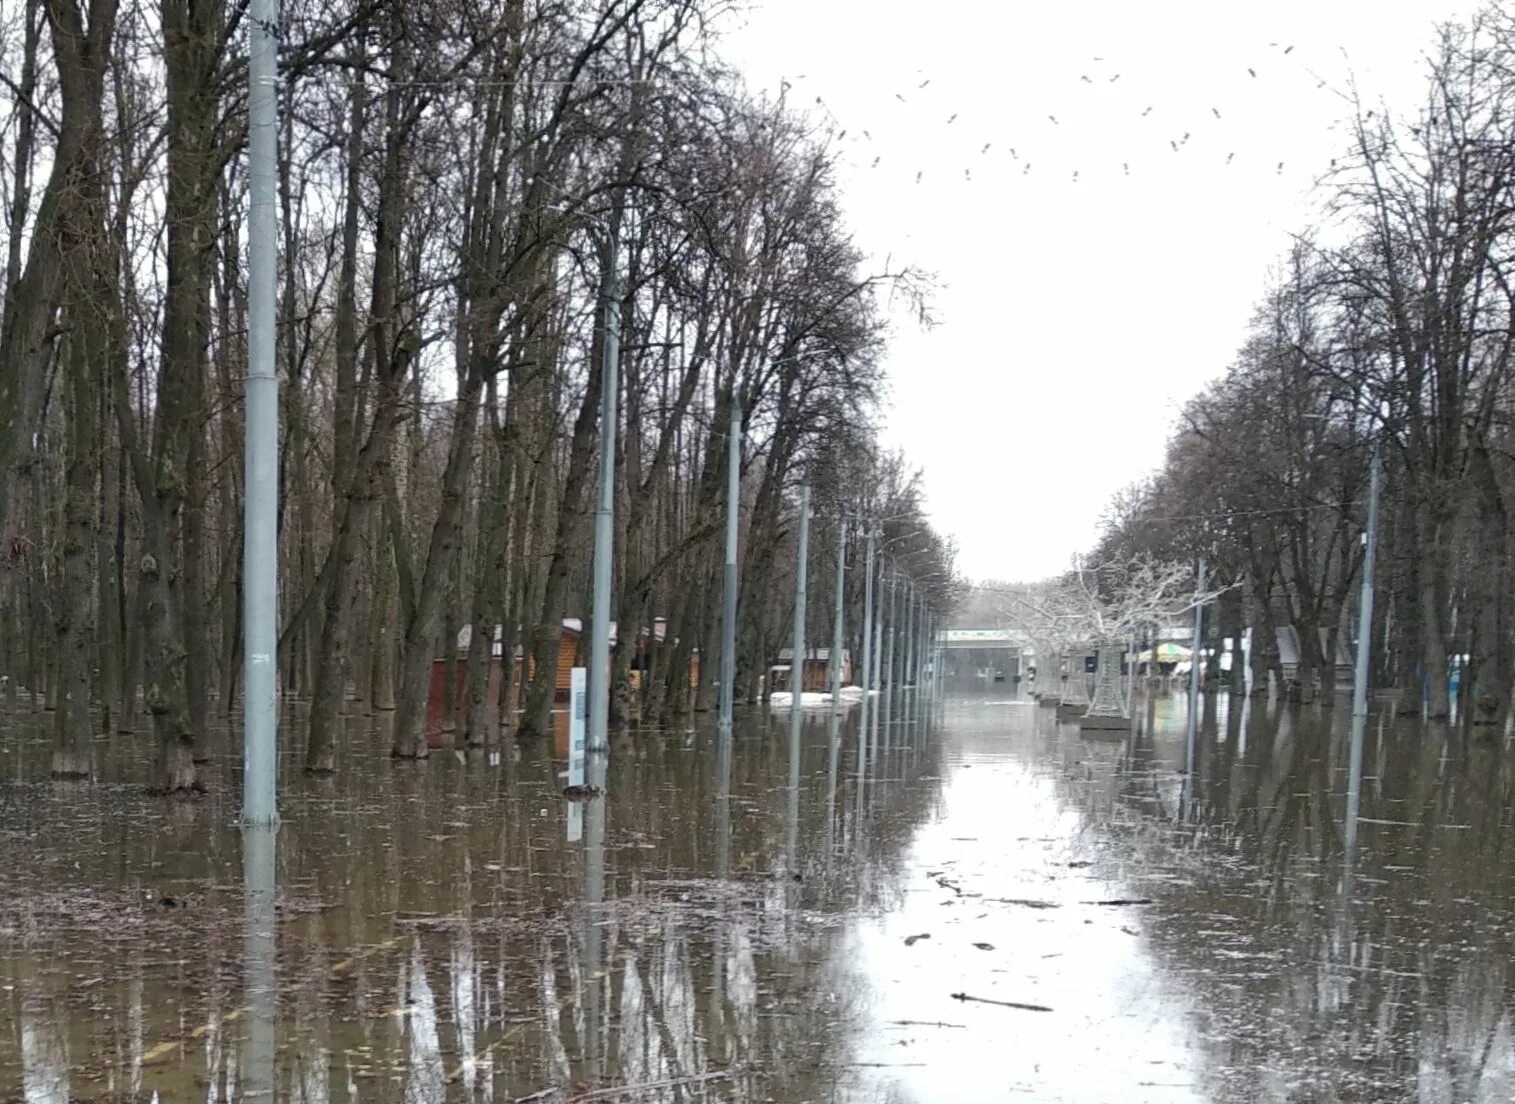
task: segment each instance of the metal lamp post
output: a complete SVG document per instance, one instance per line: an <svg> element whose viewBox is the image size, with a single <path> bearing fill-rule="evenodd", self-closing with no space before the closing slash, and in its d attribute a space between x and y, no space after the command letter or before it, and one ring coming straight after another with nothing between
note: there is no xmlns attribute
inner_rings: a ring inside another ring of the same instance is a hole
<svg viewBox="0 0 1515 1104"><path fill-rule="evenodd" d="M609 750L608 729L610 686L610 621L614 531L615 458L618 427L620 316L619 286L617 281L618 241L613 233L610 241L604 310L604 351L600 416L601 426L601 448L593 546L593 585L588 683L589 707L586 747L591 753Z"/></svg>
<svg viewBox="0 0 1515 1104"><path fill-rule="evenodd" d="M1364 561L1360 600L1349 752L1349 780L1344 835L1348 857L1355 852L1360 805L1362 760L1367 710L1367 680L1371 654L1378 517L1382 476L1381 439L1375 438L1370 463L1368 513L1365 535Z"/></svg>
<svg viewBox="0 0 1515 1104"><path fill-rule="evenodd" d="M277 710L278 526L278 384L275 368L277 89L278 0L251 0L249 11L249 216L248 359L245 402L244 613L244 777L242 819L244 824L268 826L277 823Z"/></svg>
<svg viewBox="0 0 1515 1104"><path fill-rule="evenodd" d="M720 731L731 732L733 711L738 590L737 555L739 521L742 418L741 402L733 382L728 440L728 467L727 508L723 581L722 647L720 663L719 714L718 724Z"/></svg>

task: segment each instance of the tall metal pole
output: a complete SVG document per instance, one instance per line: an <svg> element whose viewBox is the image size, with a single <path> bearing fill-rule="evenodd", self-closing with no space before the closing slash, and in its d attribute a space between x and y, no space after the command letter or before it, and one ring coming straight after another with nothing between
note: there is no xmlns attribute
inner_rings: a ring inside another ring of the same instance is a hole
<svg viewBox="0 0 1515 1104"><path fill-rule="evenodd" d="M1200 680L1200 668L1202 640L1203 610L1202 596L1205 583L1205 565L1202 557L1198 562L1194 608L1194 623L1192 643L1188 717L1186 727L1186 773L1192 776L1195 765L1195 751Z"/></svg>
<svg viewBox="0 0 1515 1104"><path fill-rule="evenodd" d="M1365 550L1359 612L1349 755L1349 782L1344 835L1348 860L1355 852L1360 801L1363 746L1367 709L1367 684L1371 653L1378 514L1382 475L1381 444L1376 439L1370 459L1370 479L1367 526L1365 536Z"/></svg>
<svg viewBox="0 0 1515 1104"><path fill-rule="evenodd" d="M840 706L840 691L842 683L842 657L844 645L846 539L846 521L843 517L839 523L837 554L835 609L832 646L830 656L829 683L834 713Z"/></svg>
<svg viewBox="0 0 1515 1104"><path fill-rule="evenodd" d="M897 608L896 604L897 582L897 573L891 571L888 584L889 592L887 642L884 653L885 659L882 667L884 682L885 722L891 724L894 718L894 698L897 687L896 668Z"/></svg>
<svg viewBox="0 0 1515 1104"><path fill-rule="evenodd" d="M869 718L875 707L870 698L873 674L872 649L874 614L873 604L874 596L874 577L875 535L871 528L867 532L865 562L864 603L864 621L862 637L862 687L864 692L860 714L860 733L865 736L869 731Z"/></svg>
<svg viewBox="0 0 1515 1104"><path fill-rule="evenodd" d="M904 667L905 675L903 681L911 687L913 692L919 690L915 669L917 614L914 583L907 580L904 626L906 651Z"/></svg>
<svg viewBox="0 0 1515 1104"><path fill-rule="evenodd" d="M736 654L736 625L738 594L737 558L741 451L741 404L733 386L730 424L728 432L728 475L725 559L723 581L722 649L720 674L719 727L729 732L732 727Z"/></svg>
<svg viewBox="0 0 1515 1104"><path fill-rule="evenodd" d="M588 681L589 707L586 748L590 752L607 751L610 689L610 627L614 528L615 462L618 423L620 307L617 273L618 241L611 236L604 308L604 351L600 416L601 446L593 544L593 586Z"/></svg>
<svg viewBox="0 0 1515 1104"><path fill-rule="evenodd" d="M871 664L873 679L872 692L879 695L870 716L870 747L877 749L879 725L885 701L882 685L882 644L883 628L882 603L880 602L879 615L874 618L873 637L870 646L872 650ZM877 582L882 590L882 577Z"/></svg>
<svg viewBox="0 0 1515 1104"><path fill-rule="evenodd" d="M807 569L808 559L810 500L811 490L808 485L801 485L797 556L794 624L790 673L791 693L791 737L797 740L801 713L801 700L803 692L806 644Z"/></svg>
<svg viewBox="0 0 1515 1104"><path fill-rule="evenodd" d="M277 88L276 56L278 0L251 0L249 11L249 191L248 362L245 389L244 622L244 775L242 821L252 826L277 824L277 638L278 384L275 367Z"/></svg>

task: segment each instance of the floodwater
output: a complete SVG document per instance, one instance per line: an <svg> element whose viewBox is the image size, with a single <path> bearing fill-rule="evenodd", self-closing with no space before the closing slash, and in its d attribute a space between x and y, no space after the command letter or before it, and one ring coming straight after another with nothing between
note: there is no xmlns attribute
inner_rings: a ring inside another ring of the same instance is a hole
<svg viewBox="0 0 1515 1104"><path fill-rule="evenodd" d="M1004 687L927 706L898 706L871 752L850 716L833 737L823 717L808 720L792 757L786 716L749 719L723 754L713 734L646 734L617 742L597 801L565 802L549 747L391 764L381 721L353 718L342 774L327 781L286 774L277 835L236 829L240 768L229 736L207 766L211 791L199 802L166 805L140 791L145 768L128 739L100 742L101 784L48 784L41 726L31 715L0 717L0 1101L480 1102L593 1100L790 1102L1189 1101L1509 1101L1515 1094L1510 968L1515 945L1512 768L1502 747L1486 738L1371 720L1358 854L1343 856L1346 710L1206 702L1191 790L1184 775L1184 701L1161 697L1138 709L1137 731L1088 737Z"/></svg>

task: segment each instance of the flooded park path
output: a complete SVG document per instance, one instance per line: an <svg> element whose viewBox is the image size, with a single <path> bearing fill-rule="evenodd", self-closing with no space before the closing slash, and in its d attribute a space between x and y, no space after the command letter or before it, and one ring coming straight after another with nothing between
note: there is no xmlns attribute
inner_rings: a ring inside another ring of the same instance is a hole
<svg viewBox="0 0 1515 1104"><path fill-rule="evenodd" d="M726 757L710 733L632 736L615 744L600 800L567 802L547 747L391 764L384 734L355 718L342 774L326 781L285 774L280 829L266 852L236 829L239 770L230 740L212 764L206 798L172 806L145 796L130 748L101 743L102 776L131 783L47 784L45 743L32 717L5 717L0 783L0 1101L470 1101L1447 1101L1509 1101L1515 1088L1509 973L1515 941L1511 767L1498 744L1441 730L1371 722L1359 854L1344 862L1345 710L1208 704L1191 792L1184 775L1184 701L1160 697L1141 711L1139 731L1089 739L1047 710L1005 694L964 696L897 714L871 751L851 716L832 735L823 716L808 721L792 757L783 713L741 726Z"/></svg>

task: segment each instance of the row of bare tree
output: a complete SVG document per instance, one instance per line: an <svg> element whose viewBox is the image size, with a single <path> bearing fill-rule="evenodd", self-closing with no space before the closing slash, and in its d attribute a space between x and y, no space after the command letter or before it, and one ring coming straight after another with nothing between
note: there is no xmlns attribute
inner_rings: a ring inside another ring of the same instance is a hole
<svg viewBox="0 0 1515 1104"><path fill-rule="evenodd" d="M1098 559L1139 550L1183 560L1205 555L1226 590L1213 621L1214 636L1233 636L1251 625L1255 675L1281 674L1275 631L1290 624L1299 632L1300 690L1308 696L1329 679L1341 641L1350 644L1362 562L1370 455L1381 446L1386 472L1373 648L1375 685L1399 687L1402 709L1442 717L1450 712L1449 675L1463 656L1461 685L1469 718L1501 724L1508 718L1515 675L1515 596L1509 511L1515 482L1511 356L1515 348L1515 136L1515 18L1493 10L1466 24L1443 27L1430 59L1424 106L1404 119L1361 104L1353 121L1354 144L1338 158L1319 188L1325 201L1319 225L1299 238L1268 289L1244 344L1225 376L1189 404L1160 474L1114 503ZM1238 663L1229 676L1239 689L1244 672Z"/></svg>
<svg viewBox="0 0 1515 1104"><path fill-rule="evenodd" d="M750 694L784 630L797 482L810 479L827 514L906 516L916 572L948 579L950 550L924 523L912 480L874 439L886 294L920 307L924 281L910 271L869 272L843 226L830 152L799 115L748 96L710 52L721 4L705 0L289 0L281 27L278 366L282 389L280 670L285 691L309 700L306 766L331 771L346 702L395 710L394 754L420 758L433 662L452 655L463 626L532 673L524 688L504 662L499 715L527 736L548 730L564 615L584 613L608 303L619 302L621 363L615 616L624 642L666 617L668 648L639 682L641 715L666 720L711 700L713 661L692 690L686 676L693 653L713 656L718 635L726 426L734 402L744 421L741 679ZM216 715L234 713L240 667L241 401L246 345L245 5L232 0L16 0L0 19L0 174L5 254L0 327L0 671L56 708L55 774L87 774L90 735L102 724L129 731L144 711L156 734L158 788L195 787L197 750ZM456 728L468 742L486 742L487 647L469 648ZM627 686L635 647L616 655L616 684Z"/></svg>

